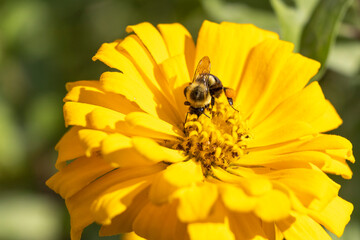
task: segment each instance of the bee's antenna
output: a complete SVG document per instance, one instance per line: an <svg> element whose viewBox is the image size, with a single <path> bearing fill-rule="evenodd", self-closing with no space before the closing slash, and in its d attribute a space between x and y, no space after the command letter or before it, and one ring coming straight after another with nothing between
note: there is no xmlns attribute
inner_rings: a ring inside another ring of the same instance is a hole
<svg viewBox="0 0 360 240"><path fill-rule="evenodd" d="M208 115L203 112L200 114L204 114L206 117L210 118Z"/></svg>
<svg viewBox="0 0 360 240"><path fill-rule="evenodd" d="M184 124L184 126L187 121L187 119L189 112L187 112Z"/></svg>

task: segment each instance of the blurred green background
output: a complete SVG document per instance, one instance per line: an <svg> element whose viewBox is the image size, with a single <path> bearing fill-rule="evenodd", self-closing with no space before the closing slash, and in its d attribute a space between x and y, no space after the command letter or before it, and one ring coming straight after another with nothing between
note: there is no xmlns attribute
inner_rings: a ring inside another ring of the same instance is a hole
<svg viewBox="0 0 360 240"><path fill-rule="evenodd" d="M218 22L229 21L244 23L253 23L260 27L278 32L283 39L294 42L297 51L321 61L324 66L315 80L319 80L327 97L334 105L344 121L343 125L333 133L341 135L353 141L356 160L360 158L360 1L356 0L237 0L158 0L154 1L144 0L62 0L1 0L0 5L0 178L0 240L52 240L69 239L69 217L63 200L43 184L55 171L54 165L57 154L54 150L55 145L65 131L62 113L62 99L65 94L65 83L69 81L84 80L96 80L106 68L101 62L92 62L91 58L103 42L109 42L125 36L125 26L149 20L153 24L162 23L179 22L187 27L195 39L202 22L206 19ZM360 193L359 189L360 179L358 164L351 165L355 175L350 182L334 176L336 181L342 184L340 195L355 204L354 213L342 239L360 239ZM118 237L98 238L97 233L98 227L94 223L84 231L83 239L118 239Z"/></svg>

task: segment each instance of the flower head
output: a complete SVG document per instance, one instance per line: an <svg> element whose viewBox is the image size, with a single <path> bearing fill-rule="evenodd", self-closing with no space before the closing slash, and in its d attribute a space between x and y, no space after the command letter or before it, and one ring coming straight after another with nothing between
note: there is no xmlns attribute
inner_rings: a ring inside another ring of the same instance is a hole
<svg viewBox="0 0 360 240"><path fill-rule="evenodd" d="M205 21L200 30L196 46L187 30L181 24L160 24L157 29L147 22L126 28L130 34L125 39L103 44L92 60L101 60L115 70L103 73L98 81L80 81L67 84L68 93L64 99L64 115L66 126L72 126L55 147L59 153L56 165L59 171L47 181L48 186L64 198L71 217L71 239L79 239L84 228L95 221L101 225L100 235L106 235L133 232L142 237L155 240L168 239L329 239L324 227L338 236L342 235L345 226L349 220L354 206L338 196L340 186L328 177L325 173L336 174L348 179L353 175L345 160L354 162L351 143L342 137L323 133L338 127L342 121L331 104L325 98L317 82L306 85L319 69L319 63L293 52L293 44L278 39L278 35L258 28L250 24L216 23ZM221 88L216 96L211 92L212 102L199 112L191 112L185 103L184 89L192 83L197 64L204 56L208 56L211 63L210 74L217 77L224 87L234 88L233 107L227 98L226 89Z"/></svg>

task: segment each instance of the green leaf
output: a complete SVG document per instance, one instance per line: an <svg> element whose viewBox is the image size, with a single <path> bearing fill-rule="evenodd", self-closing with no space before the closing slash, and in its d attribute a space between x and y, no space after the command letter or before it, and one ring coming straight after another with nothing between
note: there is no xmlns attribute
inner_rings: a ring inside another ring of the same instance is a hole
<svg viewBox="0 0 360 240"><path fill-rule="evenodd" d="M319 72L312 80L319 80L324 73L327 57L337 35L340 24L348 7L350 6L351 0L320 0L319 4L316 7L311 17L305 26L303 32L301 39L300 48L300 53L310 58L314 59L318 61L322 64L321 68Z"/></svg>
<svg viewBox="0 0 360 240"><path fill-rule="evenodd" d="M0 140L0 182L10 176L16 176L21 173L22 170L25 165L26 157L26 147L24 139L24 135L22 130L16 120L17 120L10 105L8 104L0 97L0 131L1 135Z"/></svg>
<svg viewBox="0 0 360 240"><path fill-rule="evenodd" d="M234 2L229 2L221 0L201 0L205 12L212 18L210 19L218 22L225 21L241 23L251 23L261 28L273 31L278 31L278 25L277 20L273 13L264 9L252 7L244 3Z"/></svg>
<svg viewBox="0 0 360 240"><path fill-rule="evenodd" d="M346 41L337 42L331 51L327 61L327 64L329 68L338 72L348 77L353 77L357 75L360 71L360 41L356 40Z"/></svg>
<svg viewBox="0 0 360 240"><path fill-rule="evenodd" d="M295 51L298 51L300 43L301 35L303 29L305 25L308 21L311 16L314 9L319 0L272 0L270 1L279 21L281 29L281 39L295 43Z"/></svg>

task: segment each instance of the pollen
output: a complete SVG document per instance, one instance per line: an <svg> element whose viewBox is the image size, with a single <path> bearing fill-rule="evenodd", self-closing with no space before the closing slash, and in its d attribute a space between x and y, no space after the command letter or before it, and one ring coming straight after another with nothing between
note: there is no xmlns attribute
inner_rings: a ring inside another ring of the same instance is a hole
<svg viewBox="0 0 360 240"><path fill-rule="evenodd" d="M247 153L247 143L251 138L250 134L245 122L238 111L232 108L224 96L223 95L219 98L216 98L214 106L210 109L206 109L204 113L198 117L194 114L189 115L184 126L184 130L186 137L184 141L176 146L176 148L185 151L185 154L189 156L189 158L199 162L202 164L204 175L208 175L210 172L211 166L217 166L226 169L233 161L237 160Z"/></svg>

